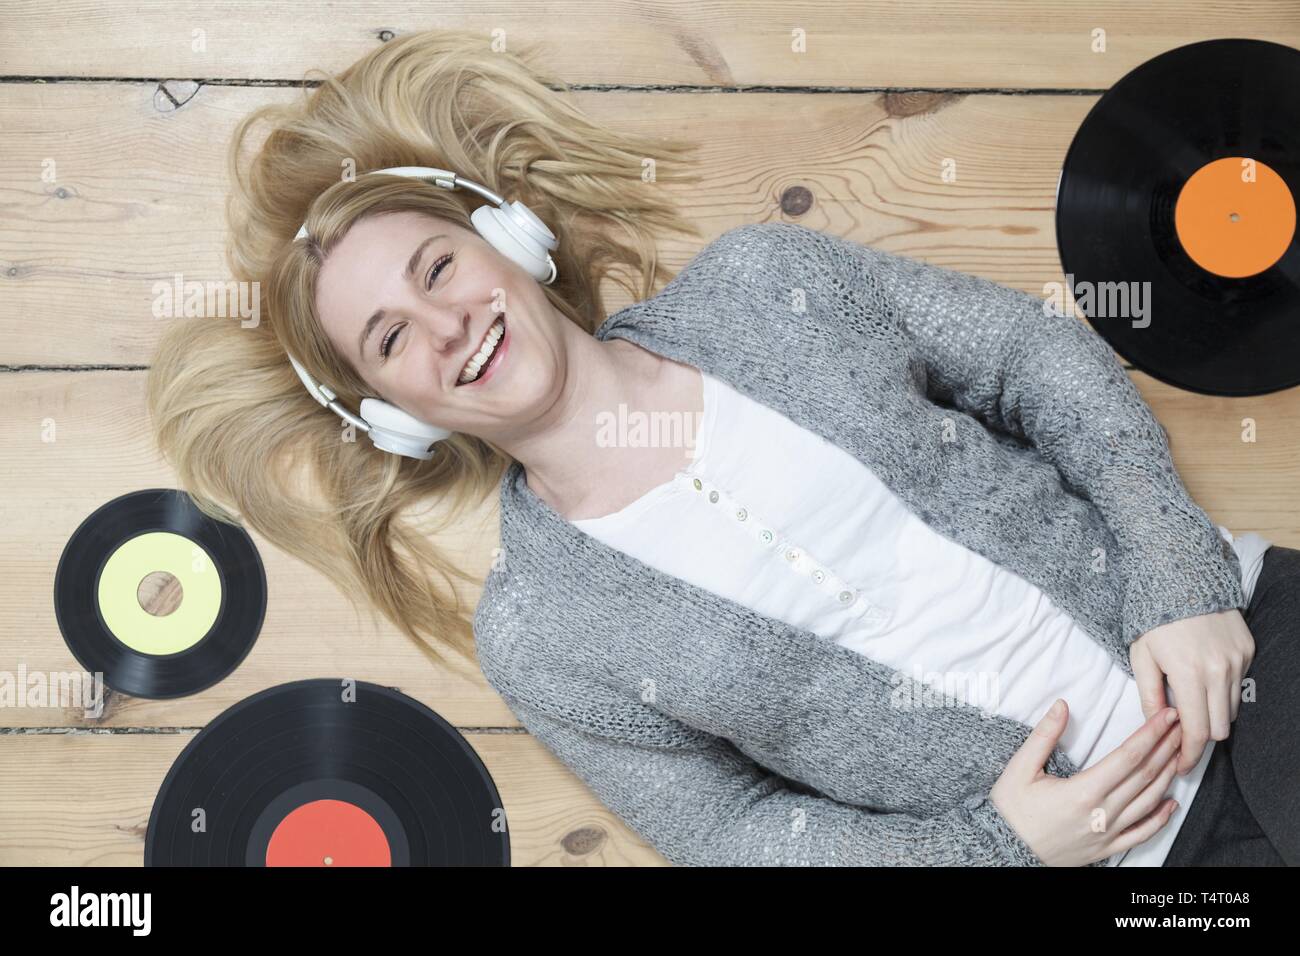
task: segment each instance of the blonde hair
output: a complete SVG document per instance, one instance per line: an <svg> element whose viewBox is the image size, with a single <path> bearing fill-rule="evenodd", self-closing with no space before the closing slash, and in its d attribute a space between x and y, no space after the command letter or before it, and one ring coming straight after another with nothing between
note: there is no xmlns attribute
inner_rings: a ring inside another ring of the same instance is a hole
<svg viewBox="0 0 1300 956"><path fill-rule="evenodd" d="M260 283L260 316L252 327L219 318L176 319L160 340L148 379L147 400L155 440L201 511L221 521L241 521L275 545L325 573L355 605L359 592L438 663L451 664L447 649L473 661L472 619L456 593L453 580L474 581L411 520L411 512L433 500L448 506L440 531L495 489L511 458L475 435L458 434L438 444L432 461L419 461L381 452L366 441L344 440L343 423L308 395L285 357L288 349L354 412L368 388L322 333L312 295L322 260L359 219L383 212L414 209L471 228L468 212L483 200L466 190L446 191L413 179L358 174L389 166L416 165L446 168L528 205L557 235L557 281L542 290L559 312L591 334L605 318L600 282L609 275L636 299L648 297L668 276L656 256L656 234L667 229L698 236L698 229L680 216L665 192L642 180L645 160L654 160L656 181L698 182L698 176L681 173L693 144L607 131L545 85L533 64L537 52L493 53L481 34L437 29L391 40L292 104L263 106L241 120L229 144L228 265L235 281ZM261 121L272 126L254 156L243 158L247 142ZM310 236L305 243L292 240L304 220ZM614 271L628 269L636 282L623 282Z"/></svg>

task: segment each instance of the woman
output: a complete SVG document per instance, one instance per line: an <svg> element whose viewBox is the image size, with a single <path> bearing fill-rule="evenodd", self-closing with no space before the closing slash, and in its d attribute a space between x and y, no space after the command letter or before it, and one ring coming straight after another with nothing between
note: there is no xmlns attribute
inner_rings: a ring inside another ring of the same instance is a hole
<svg viewBox="0 0 1300 956"><path fill-rule="evenodd" d="M1288 591L1287 551L1215 528L1182 490L1159 428L1107 347L1080 323L1031 315L1026 295L792 225L742 226L712 242L658 294L654 241L662 230L692 231L643 174L651 157L660 182L689 148L613 137L554 96L519 58L485 52L476 36L439 32L393 40L294 107L267 107L243 121L232 144L232 270L267 285L265 320L251 330L202 322L170 328L151 371L149 400L159 442L198 503L218 518L229 512L372 602L410 636L470 654L522 723L673 862L1089 865L1195 859L1171 835L1187 814L1163 796L1170 785L1189 802L1201 786L1244 827L1224 851L1212 825L1188 830L1198 859L1219 852L1291 853L1267 807L1226 787L1228 723L1236 718L1255 645L1240 612L1257 577L1270 596ZM470 224L467 197L391 176L344 176L403 163L435 163L527 203L559 236L556 283L544 286ZM449 581L463 574L410 521L411 508L450 498L452 517L500 481L502 547L469 628ZM293 375L288 354L352 408L369 395L449 434L426 460L384 454L333 427ZM619 263L638 275L639 302L603 320L599 281ZM662 443L609 425L623 414L704 425ZM277 123L247 167L240 147L261 118ZM994 680L991 694L950 685L967 671ZM1043 716L1057 695L1084 709ZM1164 701L1164 677L1183 702L1177 712ZM1265 727L1289 713L1273 702Z"/></svg>

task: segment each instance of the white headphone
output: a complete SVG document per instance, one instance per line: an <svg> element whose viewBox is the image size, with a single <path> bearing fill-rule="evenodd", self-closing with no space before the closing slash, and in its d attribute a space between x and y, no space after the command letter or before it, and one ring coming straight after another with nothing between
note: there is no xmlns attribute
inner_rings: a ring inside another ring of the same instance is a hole
<svg viewBox="0 0 1300 956"><path fill-rule="evenodd" d="M543 284L551 284L557 276L557 268L549 253L558 247L558 240L546 225L525 205L517 201L508 202L482 185L462 178L450 171L429 167L393 167L365 172L362 176L380 173L418 178L444 189L464 188L480 195L492 204L478 207L470 214L471 222L478 234L497 250ZM290 363L312 397L344 419L367 433L376 447L386 452L423 460L433 458L432 444L453 434L449 430L421 421L399 408L380 399L367 397L362 399L357 416L338 402L336 393L325 384L316 382L293 355L289 354ZM295 241L308 235L305 222L295 236Z"/></svg>

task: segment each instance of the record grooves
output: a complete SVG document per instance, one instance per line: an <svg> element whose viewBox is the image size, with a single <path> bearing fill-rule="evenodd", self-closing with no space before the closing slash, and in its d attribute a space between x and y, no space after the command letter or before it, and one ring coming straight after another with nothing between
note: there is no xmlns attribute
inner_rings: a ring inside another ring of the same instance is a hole
<svg viewBox="0 0 1300 956"><path fill-rule="evenodd" d="M63 550L54 579L54 605L58 625L71 652L88 672L103 672L105 684L118 692L143 698L166 699L196 693L222 680L247 656L261 629L267 601L266 576L257 549L244 529L202 515L187 494L173 489L152 489L126 494L101 506L80 524ZM137 600L137 587L148 572L170 574L181 594L179 606L162 616L147 612Z"/></svg>
<svg viewBox="0 0 1300 956"><path fill-rule="evenodd" d="M1095 330L1135 367L1169 384L1200 393L1233 396L1264 394L1300 384L1300 250L1296 230L1296 200L1300 195L1300 50L1266 41L1222 38L1175 48L1135 67L1101 97L1083 121L1066 156L1057 190L1056 229L1062 267L1077 295L1099 291L1090 308L1079 308ZM1144 316L1132 307L1122 314L1106 314L1101 291L1106 285L1147 300Z"/></svg>
<svg viewBox="0 0 1300 956"><path fill-rule="evenodd" d="M152 810L145 842L146 866L508 866L509 837L498 791L480 758L456 728L429 708L398 691L365 682L313 678L273 687L239 702L210 722L180 754L164 780Z"/></svg>

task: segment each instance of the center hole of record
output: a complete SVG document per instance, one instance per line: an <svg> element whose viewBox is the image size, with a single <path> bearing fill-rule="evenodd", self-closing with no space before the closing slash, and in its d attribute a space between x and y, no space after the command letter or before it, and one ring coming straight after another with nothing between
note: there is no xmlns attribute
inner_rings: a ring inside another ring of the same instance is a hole
<svg viewBox="0 0 1300 956"><path fill-rule="evenodd" d="M183 590L180 581L171 573L163 571L154 571L142 578L137 588L136 596L141 608L154 616L162 617L171 614L180 606L183 596Z"/></svg>
<svg viewBox="0 0 1300 956"><path fill-rule="evenodd" d="M1238 213L1232 212L1229 217L1231 221L1235 222L1239 221L1240 217Z"/></svg>

